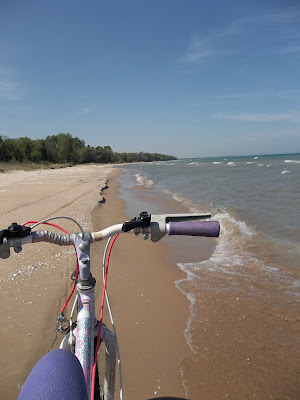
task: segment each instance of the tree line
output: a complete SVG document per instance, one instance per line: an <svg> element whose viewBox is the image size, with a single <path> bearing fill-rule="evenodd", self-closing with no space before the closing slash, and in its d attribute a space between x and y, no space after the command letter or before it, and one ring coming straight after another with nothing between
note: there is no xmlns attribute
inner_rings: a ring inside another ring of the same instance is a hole
<svg viewBox="0 0 300 400"><path fill-rule="evenodd" d="M47 139L39 139L33 140L27 137L13 138L13 139L0 135L0 161L8 162L33 163L69 163L74 164L97 163L126 163L139 162L162 161L174 160L177 157L155 153L146 153L142 152L136 153L122 153L114 152L110 146L99 146L93 147L85 144L85 142L77 137L73 137L68 133L59 133L59 134L45 137Z"/></svg>

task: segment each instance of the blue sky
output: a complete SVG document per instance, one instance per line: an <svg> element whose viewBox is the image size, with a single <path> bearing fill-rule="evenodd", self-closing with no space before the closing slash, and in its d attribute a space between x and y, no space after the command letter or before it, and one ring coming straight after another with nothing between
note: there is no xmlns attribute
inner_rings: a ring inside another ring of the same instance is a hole
<svg viewBox="0 0 300 400"><path fill-rule="evenodd" d="M166 153L181 157L300 152L300 6L298 1L236 0L147 0L86 1L70 0L0 0L0 134L12 137L26 136L35 139L62 132L68 132L83 139L91 146L109 145L116 151L145 151Z"/></svg>

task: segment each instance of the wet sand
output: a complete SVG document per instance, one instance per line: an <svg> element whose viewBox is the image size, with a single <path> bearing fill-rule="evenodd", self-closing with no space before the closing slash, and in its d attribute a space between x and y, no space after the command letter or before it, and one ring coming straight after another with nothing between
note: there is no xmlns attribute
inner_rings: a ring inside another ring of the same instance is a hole
<svg viewBox="0 0 300 400"><path fill-rule="evenodd" d="M123 367L123 389L125 398L142 399L174 397L187 398L185 386L180 367L181 360L190 353L184 334L189 315L189 301L176 287L174 282L186 276L169 258L167 247L162 243L153 243L131 234L119 236L113 250L109 274L108 289L117 327ZM0 312L1 323L0 334L1 347L0 374L1 400L16 398L20 388L34 364L47 352L59 346L61 334L57 333L57 316L70 290L70 275L76 266L73 249L56 247L49 244L26 245L20 254L12 253L9 259L0 261L0 293L2 305ZM112 178L119 172L106 166L81 166L60 170L25 172L17 172L1 175L0 193L2 206L0 216L1 227L6 228L12 221L22 223L33 218L38 220L55 215L66 215L77 219L85 229L98 230L126 219L124 202L118 198L118 183ZM96 292L99 311L102 269L102 245L92 248L95 275L99 284ZM109 175L108 189L103 192L104 199L101 203L100 191ZM77 230L73 223L61 224L72 232ZM202 257L209 257L210 247L203 246Z"/></svg>

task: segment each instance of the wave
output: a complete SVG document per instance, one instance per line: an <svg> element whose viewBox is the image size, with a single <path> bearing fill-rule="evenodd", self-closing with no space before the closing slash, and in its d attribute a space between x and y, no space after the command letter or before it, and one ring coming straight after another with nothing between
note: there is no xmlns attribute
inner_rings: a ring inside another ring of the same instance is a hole
<svg viewBox="0 0 300 400"><path fill-rule="evenodd" d="M139 173L135 175L137 181L139 185L147 187L150 187L154 185L154 181L143 175Z"/></svg>
<svg viewBox="0 0 300 400"><path fill-rule="evenodd" d="M227 165L230 166L235 166L237 165L233 162L228 162Z"/></svg>
<svg viewBox="0 0 300 400"><path fill-rule="evenodd" d="M300 164L300 160L285 160L284 162L286 163L299 164Z"/></svg>
<svg viewBox="0 0 300 400"><path fill-rule="evenodd" d="M225 211L224 212L220 212L214 215L213 220L219 220L221 227L221 233L214 251L213 254L209 260L210 268L218 268L222 266L222 272L226 271L228 273L235 273L238 271L230 269L236 265L243 266L247 265L250 261L256 263L258 262L257 258L248 251L249 243L252 237L256 234L255 230L247 225L246 222L237 220Z"/></svg>
<svg viewBox="0 0 300 400"><path fill-rule="evenodd" d="M204 262L207 267L209 262L209 268L217 268L219 272L221 271L220 267L222 267L222 272L230 273L231 268L237 265L241 266L246 265L250 262L257 264L259 260L247 249L252 247L250 244L252 237L256 235L255 229L247 225L246 222L238 220L232 216L225 210L220 211L211 206L199 204L186 195L178 192L172 192L165 190L164 191L173 197L173 199L182 204L189 209L190 212L202 212L204 207L206 211L211 212L213 216L212 220L216 220L220 222L221 228L221 233L212 256L209 260ZM196 266L201 266L204 264L201 263Z"/></svg>
<svg viewBox="0 0 300 400"><path fill-rule="evenodd" d="M189 209L190 212L199 212L199 210L197 206L193 201L192 199L187 196L184 195L184 194L176 192L174 193L167 190L164 190L164 192L172 196L173 199L180 203L184 206Z"/></svg>
<svg viewBox="0 0 300 400"><path fill-rule="evenodd" d="M291 171L289 170L284 170L280 173L283 174L291 173Z"/></svg>
<svg viewBox="0 0 300 400"><path fill-rule="evenodd" d="M186 274L186 278L176 281L176 287L184 294L185 294L190 302L190 314L185 332L185 336L188 344L193 351L194 349L191 327L197 312L197 298L203 286L212 290L221 291L219 290L235 292L238 295L239 288L236 279L247 274L248 265L258 264L259 262L247 249L252 238L256 233L253 228L249 227L245 222L237 220L225 211L216 213L211 220L219 220L221 227L221 232L212 255L208 260L201 261L197 263L178 263L179 268Z"/></svg>

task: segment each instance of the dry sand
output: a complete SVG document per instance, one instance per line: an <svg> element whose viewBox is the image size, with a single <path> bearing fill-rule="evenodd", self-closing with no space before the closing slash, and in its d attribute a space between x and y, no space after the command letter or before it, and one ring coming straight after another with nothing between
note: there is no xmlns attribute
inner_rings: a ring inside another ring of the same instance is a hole
<svg viewBox="0 0 300 400"><path fill-rule="evenodd" d="M190 352L184 334L189 315L189 301L175 286L175 280L184 278L184 274L176 266L176 260L169 257L166 246L162 242L154 244L132 234L119 236L113 251L109 273L108 288L117 327L123 367L123 386L125 398L136 399L165 398L188 398L179 365L183 357ZM0 393L3 400L16 398L20 388L34 364L47 352L59 346L61 334L57 333L57 316L70 290L70 275L76 266L73 249L56 247L49 244L26 245L21 254L12 253L9 259L0 261L1 328ZM22 223L33 219L38 220L57 215L65 215L77 219L85 229L98 230L126 219L124 202L118 198L118 184L113 178L118 172L108 166L79 166L58 170L8 173L0 176L0 194L1 198L0 225L2 229L14 222ZM94 261L93 272L99 284L96 290L98 306L100 302L102 250L104 245L93 245L92 256ZM101 203L100 191L109 175L108 189L104 191L105 202ZM71 231L77 230L72 223L61 224ZM208 250L203 249L204 258L209 256Z"/></svg>
<svg viewBox="0 0 300 400"><path fill-rule="evenodd" d="M62 248L48 244L38 244L25 246L22 253L16 254L12 251L10 258L6 260L0 259L0 298L2 306L0 312L1 325L0 329L1 347L0 374L0 387L1 399L14 399L29 372L38 359L53 347L57 337L56 324L57 315L67 293L70 289L70 281L69 277L75 266L73 251L70 247ZM79 221L85 230L91 226L91 211L101 199L100 190L105 184L106 178L111 171L111 167L101 166L81 166L55 170L21 171L0 175L0 192L1 204L0 217L1 229L7 228L12 222L22 223L33 219L38 220L57 215L67 215ZM74 223L63 222L63 226L67 229L74 230Z"/></svg>

